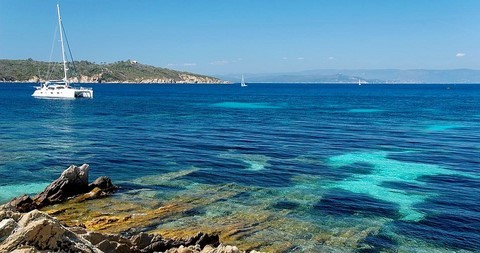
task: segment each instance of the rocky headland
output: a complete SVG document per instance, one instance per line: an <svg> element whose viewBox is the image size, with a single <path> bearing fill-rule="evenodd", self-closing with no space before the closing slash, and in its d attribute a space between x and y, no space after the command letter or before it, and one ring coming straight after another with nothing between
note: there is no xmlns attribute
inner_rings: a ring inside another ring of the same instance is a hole
<svg viewBox="0 0 480 253"><path fill-rule="evenodd" d="M100 177L88 184L89 165L85 164L78 167L72 165L63 172L60 177L47 186L44 191L32 197L25 195L15 198L6 204L0 207L0 252L74 252L97 253L101 252L122 253L145 253L149 252L190 253L196 252L209 253L225 253L242 252L237 247L221 244L218 235L199 232L193 236L185 238L166 238L158 234L150 234L141 232L135 233L108 233L93 231L83 224L78 224L74 226L70 226L54 217L55 213L48 214L37 209L57 204L61 206L63 202L79 204L96 199L107 197L115 192L117 188L108 177ZM128 223L131 217L123 217L121 221L93 221L103 224L122 222Z"/></svg>
<svg viewBox="0 0 480 253"><path fill-rule="evenodd" d="M178 83L195 84L199 83L216 84L227 83L217 78L198 74L145 65L133 60L121 61L113 63L103 63L99 64L86 61L77 61L68 68L73 72L69 74L72 82L77 83L132 83L155 84L173 84ZM63 76L62 69L58 63L50 63L30 59L26 60L0 60L0 82L42 82L48 80L60 80Z"/></svg>

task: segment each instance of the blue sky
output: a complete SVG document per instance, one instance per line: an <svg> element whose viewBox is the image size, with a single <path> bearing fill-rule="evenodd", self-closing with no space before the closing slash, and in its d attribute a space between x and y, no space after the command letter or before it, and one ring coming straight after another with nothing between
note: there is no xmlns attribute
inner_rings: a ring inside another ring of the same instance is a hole
<svg viewBox="0 0 480 253"><path fill-rule="evenodd" d="M403 69L420 68L425 69L480 68L480 0L264 0L86 0L80 1L64 0L60 1L63 20L74 56L77 60L87 60L99 63L131 59L150 65L207 74L284 72L318 69L374 69L394 68ZM48 61L54 32L56 27L56 0L0 0L0 59L32 59Z"/></svg>

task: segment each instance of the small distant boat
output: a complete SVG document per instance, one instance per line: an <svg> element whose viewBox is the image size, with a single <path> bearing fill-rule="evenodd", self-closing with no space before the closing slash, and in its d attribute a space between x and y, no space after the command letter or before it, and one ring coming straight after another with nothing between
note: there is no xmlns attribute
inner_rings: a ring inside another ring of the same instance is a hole
<svg viewBox="0 0 480 253"><path fill-rule="evenodd" d="M361 86L362 84L366 84L369 83L363 80L359 79L358 79L358 85Z"/></svg>
<svg viewBox="0 0 480 253"><path fill-rule="evenodd" d="M59 4L57 4L58 21L60 36L61 46L62 50L63 68L64 75L63 79L59 80L48 80L42 83L41 86L35 87L36 89L32 95L33 97L40 98L93 98L93 89L80 87L81 88L74 88L70 86L70 82L67 75L69 69L67 66L67 60L65 52L63 24L61 19L60 12ZM69 46L68 48L69 52L70 50Z"/></svg>
<svg viewBox="0 0 480 253"><path fill-rule="evenodd" d="M241 83L241 87L247 87L248 86L245 82L243 74L241 80L241 81L240 85Z"/></svg>

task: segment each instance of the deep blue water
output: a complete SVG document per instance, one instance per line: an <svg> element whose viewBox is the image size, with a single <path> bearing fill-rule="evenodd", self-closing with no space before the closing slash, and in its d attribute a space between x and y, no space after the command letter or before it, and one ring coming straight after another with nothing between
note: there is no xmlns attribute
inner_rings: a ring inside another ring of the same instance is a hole
<svg viewBox="0 0 480 253"><path fill-rule="evenodd" d="M91 178L107 174L124 189L118 195L133 196L146 202L158 199L165 201L214 190L227 197L194 209L191 214L157 224L158 229L202 223L223 226L219 220L232 218L251 226L238 240L264 242L257 248L287 251L435 251L480 251L480 85L394 85L250 84L246 89L233 85L94 85L95 99L51 100L31 98L32 84L1 84L0 92L0 203L17 195L38 192L71 164L89 163L91 167ZM291 243L285 248L281 241Z"/></svg>

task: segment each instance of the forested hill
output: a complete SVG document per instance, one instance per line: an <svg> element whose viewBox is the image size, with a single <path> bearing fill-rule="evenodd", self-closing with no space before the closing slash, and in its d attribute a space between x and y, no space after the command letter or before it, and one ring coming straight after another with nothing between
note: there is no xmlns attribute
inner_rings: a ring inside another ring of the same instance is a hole
<svg viewBox="0 0 480 253"><path fill-rule="evenodd" d="M70 70L76 69L72 78L74 82L94 83L98 82L119 83L223 83L220 79L212 77L167 69L142 64L135 61L127 60L129 61L122 61L106 64L98 64L86 61L74 61L75 69L72 63L68 66ZM25 60L0 60L0 82L12 82L16 81L27 82L36 82L54 79L62 79L63 73L63 67L61 63L53 63L38 61L29 59Z"/></svg>

